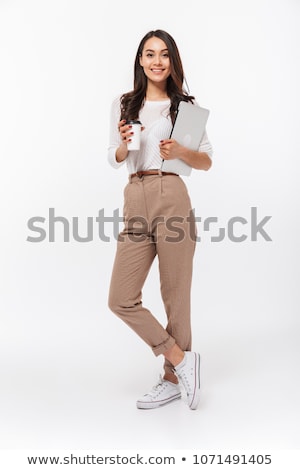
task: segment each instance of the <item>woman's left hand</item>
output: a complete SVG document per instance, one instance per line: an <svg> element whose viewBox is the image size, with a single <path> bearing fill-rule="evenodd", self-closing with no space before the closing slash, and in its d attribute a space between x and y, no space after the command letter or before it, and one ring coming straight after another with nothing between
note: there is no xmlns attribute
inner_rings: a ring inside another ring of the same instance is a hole
<svg viewBox="0 0 300 470"><path fill-rule="evenodd" d="M167 160L171 160L176 158L180 158L184 150L184 147L177 142L176 140L172 139L165 139L160 141L160 155L162 159Z"/></svg>

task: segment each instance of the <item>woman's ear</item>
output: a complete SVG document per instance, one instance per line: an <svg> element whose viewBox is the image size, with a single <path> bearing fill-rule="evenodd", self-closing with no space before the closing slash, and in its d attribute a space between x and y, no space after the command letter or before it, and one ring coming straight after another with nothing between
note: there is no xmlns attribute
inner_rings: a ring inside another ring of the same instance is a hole
<svg viewBox="0 0 300 470"><path fill-rule="evenodd" d="M142 58L142 54L139 54L139 63L142 68L143 66L142 61L143 63Z"/></svg>

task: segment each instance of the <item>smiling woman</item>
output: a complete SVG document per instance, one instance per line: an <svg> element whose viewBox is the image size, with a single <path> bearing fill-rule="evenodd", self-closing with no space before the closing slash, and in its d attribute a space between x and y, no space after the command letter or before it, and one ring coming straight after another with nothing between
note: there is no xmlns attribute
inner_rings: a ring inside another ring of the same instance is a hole
<svg viewBox="0 0 300 470"><path fill-rule="evenodd" d="M140 56L140 64L144 71L145 75L148 79L146 99L156 101L154 100L167 99L168 97L164 84L170 74L170 62L168 50L165 46L165 43L159 38L153 37L148 40L142 53Z"/></svg>
<svg viewBox="0 0 300 470"><path fill-rule="evenodd" d="M112 104L110 140L108 155L112 167L118 168L126 162L129 173L129 182L125 189L124 218L125 226L119 237L109 293L109 305L112 311L130 326L152 349L155 355L165 355L164 375L153 389L137 401L137 407L141 409L157 408L181 397L178 379L182 382L187 395L189 408L196 409L200 398L200 354L191 351L190 299L193 259L195 247L195 222L187 189L182 179L177 174L161 172L162 159L181 158L195 168L206 170L211 166L212 147L205 132L197 152L190 150L169 137L180 101L194 102L194 97L187 94L183 89L184 73L178 49L174 40L166 31L156 30L145 35L138 48L134 68L134 89L118 97ZM151 312L142 305L142 289L151 265L157 254L159 261L161 292L168 322L165 329ZM128 150L133 135L132 120L143 123L139 150ZM176 226L184 235L180 238L172 236L171 223L175 217L178 222ZM141 219L147 223L140 224Z"/></svg>

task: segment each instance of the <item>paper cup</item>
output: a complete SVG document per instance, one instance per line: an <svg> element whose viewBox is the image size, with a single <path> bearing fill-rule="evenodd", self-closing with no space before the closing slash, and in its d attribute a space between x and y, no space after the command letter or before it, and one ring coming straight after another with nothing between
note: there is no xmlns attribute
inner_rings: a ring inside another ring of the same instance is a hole
<svg viewBox="0 0 300 470"><path fill-rule="evenodd" d="M141 125L141 122L137 120L130 120L132 121L128 121L125 123L132 126L131 130L134 134L129 138L131 138L131 142L127 142L127 146L128 150L139 150L140 148Z"/></svg>

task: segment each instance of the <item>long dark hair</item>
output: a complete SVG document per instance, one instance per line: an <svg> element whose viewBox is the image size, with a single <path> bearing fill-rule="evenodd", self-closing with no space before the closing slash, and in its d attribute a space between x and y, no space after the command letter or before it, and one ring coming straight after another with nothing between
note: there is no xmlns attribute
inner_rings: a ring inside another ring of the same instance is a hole
<svg viewBox="0 0 300 470"><path fill-rule="evenodd" d="M183 88L184 75L183 68L179 52L176 43L170 34L162 30L155 30L147 33L140 42L135 59L134 68L134 89L128 93L124 93L121 97L121 119L131 120L138 118L139 112L144 103L147 87L147 78L140 63L140 57L142 54L146 41L154 36L165 42L168 50L170 61L170 74L167 80L167 94L171 101L170 108L170 114L172 122L174 123L179 102L183 100L193 102L194 97L189 95Z"/></svg>

